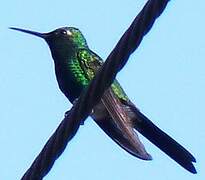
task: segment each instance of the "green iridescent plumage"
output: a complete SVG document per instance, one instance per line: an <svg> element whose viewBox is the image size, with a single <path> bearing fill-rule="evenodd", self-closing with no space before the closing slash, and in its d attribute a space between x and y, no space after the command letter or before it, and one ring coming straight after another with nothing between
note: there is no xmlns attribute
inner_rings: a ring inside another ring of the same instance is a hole
<svg viewBox="0 0 205 180"><path fill-rule="evenodd" d="M137 130L139 132L184 168L193 173L197 173L192 162L196 161L192 154L187 151L186 149L152 123L147 117L143 115L129 99L116 79L111 86L111 87L106 90L100 101L93 109L91 116L95 121L105 132L111 138L124 149L131 154L139 158L150 161L151 157L146 151L137 134ZM55 71L58 84L61 90L70 101L74 102L84 90L95 75L98 70L103 63L102 59L100 57L90 50L83 35L78 29L71 27L63 27L48 33L42 33L16 28L10 28L12 29L35 35L44 39L49 45L55 65Z"/></svg>
<svg viewBox="0 0 205 180"><path fill-rule="evenodd" d="M69 40L72 41L72 47L68 46L63 47L58 47L59 50L61 48L61 51L63 51L68 54L67 58L63 58L62 66L64 62L67 66L66 71L69 71L70 75L67 75L67 77L71 77L78 85L79 86L83 86L79 89L84 89L94 77L97 71L103 63L102 59L96 54L90 50L89 49L86 41L81 32L77 29L72 27L67 27L65 33L64 31L65 35L69 35ZM129 99L128 98L118 82L116 79L112 85L113 92L116 94L117 98L118 97L125 101ZM70 99L74 99L70 96L72 96L72 92L68 95ZM63 32L60 33L63 34Z"/></svg>
<svg viewBox="0 0 205 180"><path fill-rule="evenodd" d="M82 86L86 86L88 85L90 80L87 78L86 77L84 74L84 72L81 67L79 61L76 59L75 58L71 59L71 60L67 62L67 66L69 67L67 67L71 72L75 78L76 79L76 83L82 84Z"/></svg>
<svg viewBox="0 0 205 180"><path fill-rule="evenodd" d="M77 58L78 58L80 66L83 71L84 77L90 81L93 79L98 69L102 66L103 62L101 58L96 54L90 50L88 49L79 49ZM121 87L117 80L115 80L111 86L112 89L114 93L115 93L117 97L125 101L128 100L129 100L127 96ZM80 70L79 73L81 73Z"/></svg>

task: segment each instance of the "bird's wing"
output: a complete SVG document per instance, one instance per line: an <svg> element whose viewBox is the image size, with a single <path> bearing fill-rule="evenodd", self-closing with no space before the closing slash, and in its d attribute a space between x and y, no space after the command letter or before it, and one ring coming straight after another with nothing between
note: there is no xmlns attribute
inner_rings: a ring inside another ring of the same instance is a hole
<svg viewBox="0 0 205 180"><path fill-rule="evenodd" d="M106 96L102 100L108 111L112 111L109 113L112 118L97 122L98 124L106 133L126 150L132 154L143 159L143 154L139 155L139 151L146 152L143 146L140 142L138 136L134 137L139 141L136 143L130 139L134 139L131 134L134 127L138 131L160 149L184 168L193 173L196 173L196 170L192 162L196 162L195 157L182 146L155 125L144 115L138 110L134 104L127 99L126 95L118 82L115 80L114 84L116 85L110 91L109 89L105 92ZM96 64L98 64L98 68L101 66L102 62L99 57L95 54L89 53L92 59L92 63L88 65L90 69L88 76L92 74L92 77L94 77L96 69ZM132 118L126 121L126 123L123 123L124 118L118 116L124 116L124 115ZM120 106L113 106L113 104L117 104ZM119 117L114 119L113 116L117 116ZM113 96L117 96L119 98L113 98ZM138 144L138 148L137 149L135 145ZM121 88L115 88L119 86ZM119 97L120 94L123 97ZM115 101L119 101L120 99L120 103ZM117 91L120 92L118 95ZM134 154L133 152L132 148L134 150ZM95 68L95 71L92 70ZM127 132L124 131L127 130Z"/></svg>
<svg viewBox="0 0 205 180"><path fill-rule="evenodd" d="M101 58L96 54L90 50L88 49L86 49L82 48L84 49L79 49L79 51L77 53L77 57L80 65L87 79L91 81L94 77L99 68L102 66L103 62Z"/></svg>
<svg viewBox="0 0 205 180"><path fill-rule="evenodd" d="M139 139L137 133L134 129L130 118L126 111L125 111L120 99L121 95L125 99L127 98L124 92L117 81L115 80L114 84L109 88L105 92L101 99L101 102L94 108L94 112L91 115L95 121L104 131L104 132L128 152L137 157L146 160L151 160L152 158L146 151L144 146ZM89 80L92 80L96 73L103 63L100 57L91 51L86 49L83 49L78 52L78 58L82 69Z"/></svg>

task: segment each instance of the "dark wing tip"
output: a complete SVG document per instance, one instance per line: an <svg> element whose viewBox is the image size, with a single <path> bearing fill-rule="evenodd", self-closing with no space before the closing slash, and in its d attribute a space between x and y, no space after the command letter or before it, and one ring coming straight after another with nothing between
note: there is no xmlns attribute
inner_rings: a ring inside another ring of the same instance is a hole
<svg viewBox="0 0 205 180"><path fill-rule="evenodd" d="M151 155L149 153L143 154L138 154L140 153L135 150L135 152L131 152L130 150L127 150L129 153L138 158L143 160L150 161L153 159Z"/></svg>

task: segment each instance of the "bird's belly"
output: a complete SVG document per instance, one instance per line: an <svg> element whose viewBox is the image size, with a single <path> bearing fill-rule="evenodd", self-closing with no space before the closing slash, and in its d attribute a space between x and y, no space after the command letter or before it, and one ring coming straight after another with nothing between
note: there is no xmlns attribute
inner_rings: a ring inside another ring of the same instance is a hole
<svg viewBox="0 0 205 180"><path fill-rule="evenodd" d="M75 77L71 74L67 72L65 73L59 72L57 73L56 71L56 76L58 84L60 89L69 100L72 104L74 100L79 97L81 93L85 87L84 85L76 81Z"/></svg>

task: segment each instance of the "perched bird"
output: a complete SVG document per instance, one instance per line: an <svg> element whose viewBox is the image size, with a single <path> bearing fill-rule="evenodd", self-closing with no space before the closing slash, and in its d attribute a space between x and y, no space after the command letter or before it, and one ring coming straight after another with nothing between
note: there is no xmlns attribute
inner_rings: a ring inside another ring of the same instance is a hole
<svg viewBox="0 0 205 180"><path fill-rule="evenodd" d="M117 80L115 80L110 87L105 92L100 101L93 109L90 115L99 126L103 129L105 133L124 149L131 154L143 160L150 160L152 159L151 155L147 153L144 146L139 139L137 132L139 132L174 160L183 167L192 173L197 173L192 162L196 162L196 161L192 154L150 121L146 116L142 114L130 100L121 87ZM89 48L85 38L78 28L70 27L62 27L48 33L41 33L12 27L11 29L20 31L34 35L43 38L47 43L51 51L55 66L55 72L58 83L60 89L69 100L72 103L74 103L93 78L100 67L102 66L103 62L101 58L91 50Z"/></svg>

